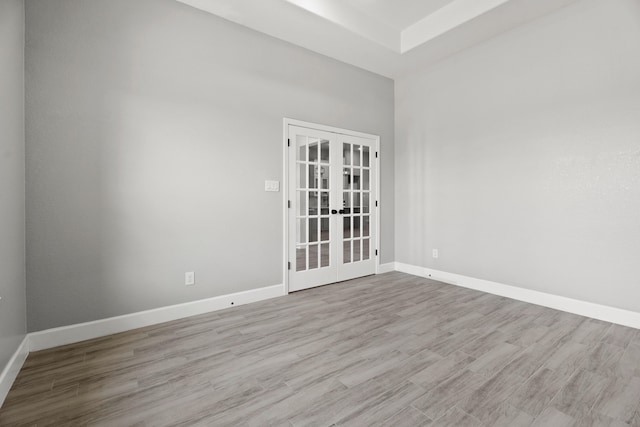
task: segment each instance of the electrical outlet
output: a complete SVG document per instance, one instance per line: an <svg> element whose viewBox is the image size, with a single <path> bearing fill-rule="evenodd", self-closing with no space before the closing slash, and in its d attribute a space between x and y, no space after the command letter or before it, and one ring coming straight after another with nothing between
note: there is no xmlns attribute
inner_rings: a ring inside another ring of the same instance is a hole
<svg viewBox="0 0 640 427"><path fill-rule="evenodd" d="M437 259L439 257L439 253L438 249L433 249L432 252L432 258Z"/></svg>
<svg viewBox="0 0 640 427"><path fill-rule="evenodd" d="M186 272L185 275L185 285L187 286L191 286L195 285L195 273L193 272Z"/></svg>

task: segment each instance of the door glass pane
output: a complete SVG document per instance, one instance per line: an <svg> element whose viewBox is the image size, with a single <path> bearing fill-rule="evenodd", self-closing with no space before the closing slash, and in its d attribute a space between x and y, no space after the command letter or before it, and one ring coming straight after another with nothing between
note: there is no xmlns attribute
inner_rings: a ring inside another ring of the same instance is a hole
<svg viewBox="0 0 640 427"><path fill-rule="evenodd" d="M329 166L321 166L320 169L320 188L325 189L329 189L330 174L330 170Z"/></svg>
<svg viewBox="0 0 640 427"><path fill-rule="evenodd" d="M310 245L309 248L309 270L316 269L318 268L319 245Z"/></svg>
<svg viewBox="0 0 640 427"><path fill-rule="evenodd" d="M351 240L347 240L343 242L343 262L346 263L350 263L351 261Z"/></svg>
<svg viewBox="0 0 640 427"><path fill-rule="evenodd" d="M319 168L317 165L311 164L309 166L309 188L318 188L318 184Z"/></svg>
<svg viewBox="0 0 640 427"><path fill-rule="evenodd" d="M360 237L361 230L360 227L360 217L358 216L354 216L353 219L353 237Z"/></svg>
<svg viewBox="0 0 640 427"><path fill-rule="evenodd" d="M349 168L344 168L343 173L343 188L346 189L350 189L351 185L351 169Z"/></svg>
<svg viewBox="0 0 640 427"><path fill-rule="evenodd" d="M306 217L301 219L297 219L297 241L299 244L303 244L307 242L306 237L307 239L307 231L306 227L307 221Z"/></svg>
<svg viewBox="0 0 640 427"><path fill-rule="evenodd" d="M329 141L327 140L322 140L321 143L321 162L324 163L329 163L330 155L330 150Z"/></svg>
<svg viewBox="0 0 640 427"><path fill-rule="evenodd" d="M368 239L364 239L363 242L363 260L368 260L370 257L370 240Z"/></svg>
<svg viewBox="0 0 640 427"><path fill-rule="evenodd" d="M347 143L343 143L343 164L346 165L350 165L351 163L351 145Z"/></svg>
<svg viewBox="0 0 640 427"><path fill-rule="evenodd" d="M329 202L330 198L329 197L330 193L328 192L321 192L320 210L320 214L323 215L329 215Z"/></svg>
<svg viewBox="0 0 640 427"><path fill-rule="evenodd" d="M296 202L297 206L297 211L298 209L297 215L302 216L308 215L307 214L306 208L307 192L305 191L298 191L297 194L297 198Z"/></svg>
<svg viewBox="0 0 640 427"><path fill-rule="evenodd" d="M298 156L298 160L302 161L306 161L307 145L307 138L308 137L299 135L297 136Z"/></svg>
<svg viewBox="0 0 640 427"><path fill-rule="evenodd" d="M321 267L328 267L330 264L330 245L329 243L325 243L321 245L321 257L320 259L321 263Z"/></svg>
<svg viewBox="0 0 640 427"><path fill-rule="evenodd" d="M307 183L306 176L306 171L307 165L305 164L298 164L298 180L297 187L300 188L306 188L306 181Z"/></svg>
<svg viewBox="0 0 640 427"><path fill-rule="evenodd" d="M318 215L318 192L316 191L310 191L309 194L309 210L308 214L311 215Z"/></svg>
<svg viewBox="0 0 640 427"><path fill-rule="evenodd" d="M361 260L361 240L358 239L353 241L353 262L356 262Z"/></svg>
<svg viewBox="0 0 640 427"><path fill-rule="evenodd" d="M296 251L296 271L302 271L306 270L306 247L301 247L303 248L297 248Z"/></svg>
<svg viewBox="0 0 640 427"><path fill-rule="evenodd" d="M360 213L360 193L358 192L354 192L353 195L353 213Z"/></svg>
<svg viewBox="0 0 640 427"><path fill-rule="evenodd" d="M350 238L351 236L351 218L347 216L348 217L343 217L343 237L346 238Z"/></svg>
<svg viewBox="0 0 640 427"><path fill-rule="evenodd" d="M309 145L309 161L312 162L318 162L318 146L319 144L317 140L313 141L315 142L310 142Z"/></svg>
<svg viewBox="0 0 640 427"><path fill-rule="evenodd" d="M310 218L309 221L309 242L317 242L318 240L318 219L316 218Z"/></svg>
<svg viewBox="0 0 640 427"><path fill-rule="evenodd" d="M316 270L320 268L335 268L331 264L331 250L339 250L342 244L342 260L346 264L373 259L371 220L373 209L372 181L375 172L372 168L375 163L374 154L371 147L339 141L296 135L296 158L294 175L296 180L295 202L296 202L294 219L296 226L295 253L296 271ZM343 209L343 215L333 216L330 209ZM342 242L333 242L332 237L340 238L342 234ZM339 202L340 196L330 191L342 192L342 198ZM342 153L342 168L339 162L340 149ZM340 258L340 254L333 253L334 259ZM340 189L340 178L343 182ZM337 159L338 163L331 163Z"/></svg>
<svg viewBox="0 0 640 427"><path fill-rule="evenodd" d="M330 240L329 227L329 222L330 224L329 218L321 218L321 231L320 240L323 241L328 241Z"/></svg>
<svg viewBox="0 0 640 427"><path fill-rule="evenodd" d="M352 194L348 192L344 192L343 195L343 208L346 214L350 214L351 212L350 194Z"/></svg>

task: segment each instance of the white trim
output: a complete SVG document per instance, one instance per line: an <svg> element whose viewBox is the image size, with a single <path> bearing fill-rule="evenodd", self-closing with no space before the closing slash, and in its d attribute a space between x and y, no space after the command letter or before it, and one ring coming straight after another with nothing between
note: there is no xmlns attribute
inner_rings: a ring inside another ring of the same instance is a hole
<svg viewBox="0 0 640 427"><path fill-rule="evenodd" d="M371 134L355 131L345 129L332 126L319 124L298 120L296 119L284 118L285 133L287 130L289 125L323 131L345 135L353 136L358 137L369 139L378 139L381 138L377 135Z"/></svg>
<svg viewBox="0 0 640 427"><path fill-rule="evenodd" d="M289 143L288 145L289 133L288 131L290 119L284 118L283 123L283 181L281 186L283 197L283 276L284 292L289 295L289 276L288 272L289 268L288 252L289 226L289 210L288 206L289 200L289 169L288 165L289 159Z"/></svg>
<svg viewBox="0 0 640 427"><path fill-rule="evenodd" d="M396 262L395 266L397 271L423 277L458 286L476 290L513 299L546 307L596 319L629 327L640 329L640 313L613 307L546 293L490 281L422 267Z"/></svg>
<svg viewBox="0 0 640 427"><path fill-rule="evenodd" d="M381 213L380 215L381 203L380 199L381 191L381 164L380 137L375 135L376 156L374 159L376 163L376 206L373 207L376 209L376 229L375 246L376 250L375 271L376 275L380 273L380 261L382 253L380 242L381 232Z"/></svg>
<svg viewBox="0 0 640 427"><path fill-rule="evenodd" d="M289 159L288 141L289 137L289 126L294 126L334 133L336 134L346 135L375 140L375 149L378 155L375 159L376 163L376 186L375 197L378 202L376 214L376 226L375 247L378 251L375 262L375 274L379 274L380 268L380 257L381 255L380 242L381 221L380 220L381 193L380 184L380 162L381 158L380 147L380 136L341 128L288 118L283 118L283 147L284 152L283 159L283 172L284 180L281 188L287 188L283 192L283 260L283 282L286 294L289 294L289 287L288 260L289 254L288 250L289 240L288 228L289 214L288 204L289 196L289 173L288 169Z"/></svg>
<svg viewBox="0 0 640 427"><path fill-rule="evenodd" d="M401 31L401 53L405 53L446 33L472 20L477 18L506 3L512 0L454 0Z"/></svg>
<svg viewBox="0 0 640 427"><path fill-rule="evenodd" d="M25 336L20 345L16 350L12 357L4 368L0 376L0 407L1 407L27 357L29 353L29 335Z"/></svg>
<svg viewBox="0 0 640 427"><path fill-rule="evenodd" d="M283 284L271 286L190 302L99 320L36 332L28 334L30 351L37 351L126 331L188 317L207 313L231 307L251 303L285 295Z"/></svg>
<svg viewBox="0 0 640 427"><path fill-rule="evenodd" d="M341 0L324 0L320 2L304 0L285 0L288 2L300 8L346 29L351 32L370 40L395 52L400 53L401 32L396 28L372 15L363 14L361 10Z"/></svg>
<svg viewBox="0 0 640 427"><path fill-rule="evenodd" d="M382 274L394 271L396 270L396 266L394 262L390 262L392 263L379 264L377 272L376 274Z"/></svg>

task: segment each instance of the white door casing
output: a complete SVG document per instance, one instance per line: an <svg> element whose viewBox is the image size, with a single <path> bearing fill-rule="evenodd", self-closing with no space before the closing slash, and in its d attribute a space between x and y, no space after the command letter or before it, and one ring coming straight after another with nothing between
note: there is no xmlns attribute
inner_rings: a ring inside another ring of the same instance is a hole
<svg viewBox="0 0 640 427"><path fill-rule="evenodd" d="M341 281L376 273L378 265L378 193L379 137L315 124L285 119L285 224L285 283L289 292Z"/></svg>

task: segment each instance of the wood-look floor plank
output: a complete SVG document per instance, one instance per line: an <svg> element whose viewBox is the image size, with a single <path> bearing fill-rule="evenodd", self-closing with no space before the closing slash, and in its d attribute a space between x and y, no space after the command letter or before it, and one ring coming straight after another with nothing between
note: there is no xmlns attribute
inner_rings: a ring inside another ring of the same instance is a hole
<svg viewBox="0 0 640 427"><path fill-rule="evenodd" d="M560 344L555 352L549 357L544 366L552 370L561 375L569 376L577 369L581 366L587 354L588 347L586 345L570 341L565 341Z"/></svg>
<svg viewBox="0 0 640 427"><path fill-rule="evenodd" d="M640 377L640 365L637 360L640 360L640 344L635 344L635 342L628 346L618 362L618 364L614 366L614 374L617 376L627 377L636 376Z"/></svg>
<svg viewBox="0 0 640 427"><path fill-rule="evenodd" d="M0 426L251 426L495 426L640 426L640 331L397 272L393 272L299 292L287 296L161 324L30 354L0 410Z"/></svg>
<svg viewBox="0 0 640 427"><path fill-rule="evenodd" d="M453 408L446 413L441 417L434 421L433 425L440 427L475 427L482 426L482 424L478 419L458 408L454 406Z"/></svg>
<svg viewBox="0 0 640 427"><path fill-rule="evenodd" d="M473 372L487 376L492 376L498 372L510 361L518 354L521 348L509 343L504 342L497 345L478 358L468 366L468 369Z"/></svg>
<svg viewBox="0 0 640 427"><path fill-rule="evenodd" d="M410 382L406 381L389 388L383 386L387 391L377 396L364 407L338 420L337 424L341 426L348 426L357 427L374 425L382 420L384 420L397 413L400 409L405 408L413 401L425 394L425 390Z"/></svg>
<svg viewBox="0 0 640 427"><path fill-rule="evenodd" d="M627 423L632 421L640 404L640 377L634 377L628 378L617 377L612 380L602 393L599 400L595 405L593 411Z"/></svg>
<svg viewBox="0 0 640 427"><path fill-rule="evenodd" d="M637 331L631 328L613 324L607 331L604 336L603 339L605 343L616 345L620 347L626 348L636 336Z"/></svg>
<svg viewBox="0 0 640 427"><path fill-rule="evenodd" d="M509 403L521 410L535 417L539 416L565 384L567 379L553 371L547 368L541 368L528 379L513 395L509 397Z"/></svg>
<svg viewBox="0 0 640 427"><path fill-rule="evenodd" d="M426 389L430 389L434 388L443 381L457 373L463 370L475 360L467 354L460 351L454 353L448 357L444 358L439 356L439 360L412 375L409 380L421 386Z"/></svg>
<svg viewBox="0 0 640 427"><path fill-rule="evenodd" d="M567 338L573 341L589 345L600 342L603 336L611 326L611 323L606 322L594 319L585 319Z"/></svg>
<svg viewBox="0 0 640 427"><path fill-rule="evenodd" d="M570 427L574 426L575 420L571 417L563 413L552 407L547 407L543 412L534 422L530 427Z"/></svg>
<svg viewBox="0 0 640 427"><path fill-rule="evenodd" d="M453 375L442 382L434 388L429 390L427 394L413 402L413 406L423 412L430 418L436 420L443 416L462 400L463 400L479 387L487 379L466 369Z"/></svg>
<svg viewBox="0 0 640 427"><path fill-rule="evenodd" d="M387 419L377 424L381 427L424 427L432 425L432 421L420 411L410 406L404 408Z"/></svg>
<svg viewBox="0 0 640 427"><path fill-rule="evenodd" d="M573 427L629 427L630 425L633 427L638 427L633 424L628 424L618 420L605 416L601 414L591 412L587 412L575 418L575 423L574 421Z"/></svg>
<svg viewBox="0 0 640 427"><path fill-rule="evenodd" d="M533 423L534 417L516 408L508 403L504 402L489 416L492 421L491 425L494 427L528 427Z"/></svg>
<svg viewBox="0 0 640 427"><path fill-rule="evenodd" d="M595 403L610 381L606 377L583 369L580 369L571 377L553 399L549 404L564 413L573 417L578 418L589 414Z"/></svg>

